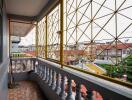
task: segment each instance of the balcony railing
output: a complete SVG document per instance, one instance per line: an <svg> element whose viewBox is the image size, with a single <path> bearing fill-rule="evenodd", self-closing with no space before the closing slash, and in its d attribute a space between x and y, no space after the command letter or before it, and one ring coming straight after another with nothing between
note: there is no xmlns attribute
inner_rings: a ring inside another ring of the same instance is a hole
<svg viewBox="0 0 132 100"><path fill-rule="evenodd" d="M25 58L19 57L21 58L13 58L11 59L12 71L14 73L26 72L29 71L34 70L35 59L33 58L27 58L29 57Z"/></svg>
<svg viewBox="0 0 132 100"><path fill-rule="evenodd" d="M104 79L102 79L92 75L84 73L78 71L64 66L63 70L60 65L52 62L37 58L14 58L10 61L12 61L12 68L13 74L17 74L19 77L19 74L24 72L28 72L30 77L29 77L30 79L32 75L34 75L33 78L37 77L37 81L35 81L39 83L41 81L40 87L45 93L47 92L46 96L50 99L53 100L53 99L56 100L60 99L61 100L131 100L132 98L132 90L130 86L128 87L123 86L109 81ZM48 92L46 91L49 91L55 94L57 98ZM43 86L46 85L46 86L44 89ZM46 90L47 86L49 90ZM30 70L30 74L29 72Z"/></svg>

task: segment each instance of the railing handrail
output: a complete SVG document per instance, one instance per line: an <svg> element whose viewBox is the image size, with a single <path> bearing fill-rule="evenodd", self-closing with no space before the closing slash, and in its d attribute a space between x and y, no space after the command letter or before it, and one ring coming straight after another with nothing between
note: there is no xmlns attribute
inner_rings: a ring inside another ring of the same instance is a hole
<svg viewBox="0 0 132 100"><path fill-rule="evenodd" d="M15 60L27 59L35 59L37 57L13 57L10 59Z"/></svg>
<svg viewBox="0 0 132 100"><path fill-rule="evenodd" d="M102 75L97 74L83 70L84 69L75 68L64 64L64 66L65 66L72 69L82 72L86 74L89 74L99 78L104 79L111 82L124 86L130 88L132 88L132 83L127 82L118 80L113 78Z"/></svg>
<svg viewBox="0 0 132 100"><path fill-rule="evenodd" d="M111 82L124 86L130 88L132 88L132 83L127 82L119 80L106 76L97 74L90 72L84 70L80 68L76 68L69 65L63 64L64 67L66 67L79 71L83 73L92 75L99 78L104 79ZM56 61L48 59L47 61L54 62L52 63L60 64L60 62L58 62L55 60ZM43 58L38 58L41 59Z"/></svg>

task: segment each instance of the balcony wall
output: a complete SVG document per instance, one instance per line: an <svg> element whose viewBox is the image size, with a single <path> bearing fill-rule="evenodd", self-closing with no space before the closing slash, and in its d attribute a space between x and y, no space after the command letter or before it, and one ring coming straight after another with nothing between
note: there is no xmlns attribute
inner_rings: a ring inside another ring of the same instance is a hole
<svg viewBox="0 0 132 100"><path fill-rule="evenodd" d="M27 80L31 80L37 83L43 92L47 97L50 100L81 100L82 98L81 87L83 84L86 88L86 93L85 100L94 100L94 93L100 94L101 100L131 100L132 98L132 91L130 88L114 83L111 82L91 75L82 73L72 69L65 67L65 65L63 69L60 68L60 65L41 59L31 58L22 59L24 58L20 58L16 59L13 59L13 72L14 80L16 81ZM75 85L75 90L73 90L73 85L72 83L74 79ZM74 93L74 97L73 95Z"/></svg>
<svg viewBox="0 0 132 100"><path fill-rule="evenodd" d="M3 6L2 22L2 33L1 32L0 34L2 34L2 50L3 49L1 53L0 51L0 57L2 54L2 62L0 62L0 100L7 100L7 89L8 91L7 85L8 87L7 82L7 75L8 77L7 72L9 61L9 53L8 55L9 50L8 52L9 48L8 50L9 44L9 37L8 26L8 22L7 17L5 11L5 6ZM1 28L1 24L0 26Z"/></svg>

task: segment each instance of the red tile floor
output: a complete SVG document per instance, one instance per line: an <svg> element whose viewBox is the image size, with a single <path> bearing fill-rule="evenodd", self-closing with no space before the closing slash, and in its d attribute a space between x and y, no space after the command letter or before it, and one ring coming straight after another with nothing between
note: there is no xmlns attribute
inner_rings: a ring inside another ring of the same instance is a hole
<svg viewBox="0 0 132 100"><path fill-rule="evenodd" d="M8 100L47 100L45 99L44 99L36 84L30 81L20 81L22 82L18 82L18 84L15 88L11 89L9 89L8 94Z"/></svg>

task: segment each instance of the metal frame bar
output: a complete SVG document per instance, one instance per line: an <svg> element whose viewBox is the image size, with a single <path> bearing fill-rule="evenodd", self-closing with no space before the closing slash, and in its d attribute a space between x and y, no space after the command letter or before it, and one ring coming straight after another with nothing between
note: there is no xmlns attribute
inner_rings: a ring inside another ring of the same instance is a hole
<svg viewBox="0 0 132 100"><path fill-rule="evenodd" d="M60 27L61 33L60 38L61 36L60 41L60 58L61 68L63 68L63 62L64 54L63 50L64 38L64 32L63 34L64 30L64 25L63 27L64 21L64 10L63 12L64 4L63 6L64 2L63 1L65 0L60 0L60 11L61 9L60 14L61 18L60 23Z"/></svg>
<svg viewBox="0 0 132 100"><path fill-rule="evenodd" d="M47 14L46 17L46 37L45 41L46 45L45 46L45 59L47 59L48 47L47 48L48 42L48 32L47 27L48 29L47 22Z"/></svg>
<svg viewBox="0 0 132 100"><path fill-rule="evenodd" d="M36 25L36 57L38 57L38 22Z"/></svg>

